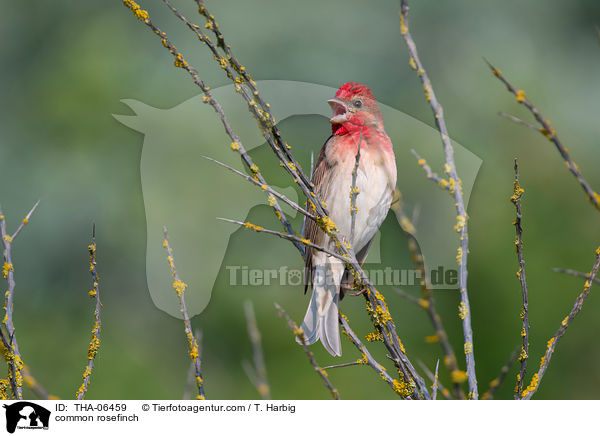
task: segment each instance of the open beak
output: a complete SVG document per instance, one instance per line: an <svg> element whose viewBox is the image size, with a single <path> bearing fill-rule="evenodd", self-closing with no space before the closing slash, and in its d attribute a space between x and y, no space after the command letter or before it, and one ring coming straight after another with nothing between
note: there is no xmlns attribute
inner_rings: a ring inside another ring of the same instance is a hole
<svg viewBox="0 0 600 436"><path fill-rule="evenodd" d="M348 109L345 103L339 99L335 98L328 100L328 102L333 112L333 116L329 119L331 124L342 124L347 121Z"/></svg>

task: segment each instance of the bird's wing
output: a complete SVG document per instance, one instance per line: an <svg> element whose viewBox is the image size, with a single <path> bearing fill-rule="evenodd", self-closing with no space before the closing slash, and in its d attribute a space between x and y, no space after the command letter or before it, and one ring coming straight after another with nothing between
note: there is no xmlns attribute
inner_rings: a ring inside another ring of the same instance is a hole
<svg viewBox="0 0 600 436"><path fill-rule="evenodd" d="M331 168L337 164L329 162L326 158L326 150L328 146L335 137L332 134L325 142L320 152L310 181L313 183L315 192L319 195L321 199L325 198L330 184L328 183L323 183L328 173L331 174ZM323 231L319 227L313 219L307 219L305 227L304 237L317 245L322 245L325 239ZM313 265L312 261L315 248L306 247L305 278L305 293L307 292L308 284L312 281ZM307 203L307 209L309 208Z"/></svg>

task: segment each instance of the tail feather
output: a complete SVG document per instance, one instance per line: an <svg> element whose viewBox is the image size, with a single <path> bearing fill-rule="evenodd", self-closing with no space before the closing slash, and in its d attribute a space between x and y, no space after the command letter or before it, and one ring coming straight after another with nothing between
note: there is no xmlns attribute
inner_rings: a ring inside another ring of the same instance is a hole
<svg viewBox="0 0 600 436"><path fill-rule="evenodd" d="M315 256L315 273L313 279L313 288L310 302L303 322L301 327L305 334L305 341L308 346L320 340L327 351L334 356L341 356L341 346L338 321L339 311L338 307L341 277L344 271L344 264L337 259L325 256Z"/></svg>

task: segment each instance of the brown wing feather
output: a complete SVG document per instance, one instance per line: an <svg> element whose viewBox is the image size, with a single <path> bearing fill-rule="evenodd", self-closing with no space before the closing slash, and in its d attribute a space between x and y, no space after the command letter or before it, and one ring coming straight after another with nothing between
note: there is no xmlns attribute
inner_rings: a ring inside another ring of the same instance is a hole
<svg viewBox="0 0 600 436"><path fill-rule="evenodd" d="M327 140L321 149L312 175L311 180L315 188L316 193L322 198L326 195L326 190L329 185L323 183L326 174L331 174L330 170L334 166L325 158L328 145L333 137L332 134ZM308 239L315 244L322 245L324 241L324 233L312 219L307 219L305 227L305 232L304 237ZM308 284L312 282L313 265L312 260L314 252L313 248L307 246L305 268L305 288L304 292L306 293L308 288Z"/></svg>

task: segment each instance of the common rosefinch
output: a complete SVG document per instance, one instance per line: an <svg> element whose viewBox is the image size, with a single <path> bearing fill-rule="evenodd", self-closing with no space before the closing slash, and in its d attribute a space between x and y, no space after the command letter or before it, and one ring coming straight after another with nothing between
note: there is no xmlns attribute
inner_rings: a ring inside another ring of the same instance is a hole
<svg viewBox="0 0 600 436"><path fill-rule="evenodd" d="M376 233L388 213L396 184L397 172L392 143L385 131L382 116L370 89L354 81L341 86L333 99L328 101L333 111L331 122L332 134L321 149L312 177L316 192L326 204L329 215L345 240L352 244L359 264L363 263ZM307 284L312 279L312 296L302 325L308 345L320 340L330 354L341 356L341 348L338 323L338 307L345 266L340 260L320 251L308 248L305 267ZM306 220L305 237L315 244L335 250L335 246L313 220ZM351 195L352 177L360 141L360 157L356 180L357 190L355 224L352 233ZM352 281L349 274L343 281Z"/></svg>

